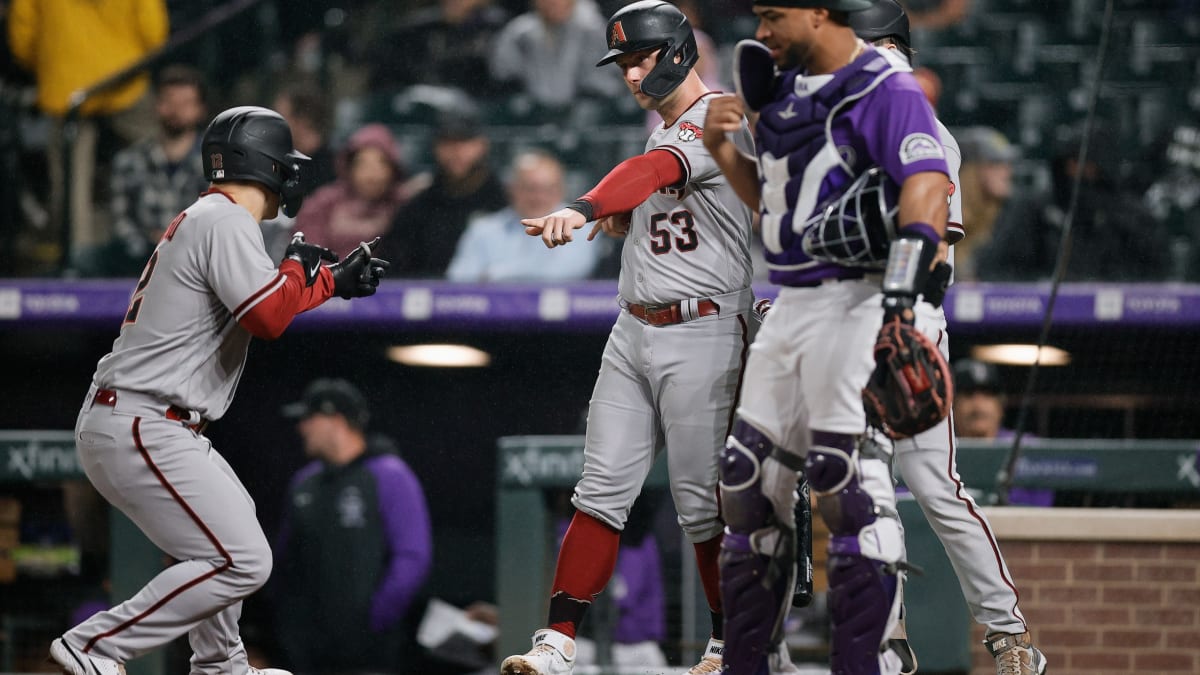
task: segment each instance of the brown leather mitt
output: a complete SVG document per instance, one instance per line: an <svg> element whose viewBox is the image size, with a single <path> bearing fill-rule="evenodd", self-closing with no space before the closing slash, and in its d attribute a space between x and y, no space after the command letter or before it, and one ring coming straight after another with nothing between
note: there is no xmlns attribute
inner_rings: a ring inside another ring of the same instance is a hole
<svg viewBox="0 0 1200 675"><path fill-rule="evenodd" d="M893 439L907 438L932 428L949 414L953 398L953 383L949 367L936 345L912 325L894 316L881 327L874 350L875 368L867 384L861 391L867 422Z"/></svg>

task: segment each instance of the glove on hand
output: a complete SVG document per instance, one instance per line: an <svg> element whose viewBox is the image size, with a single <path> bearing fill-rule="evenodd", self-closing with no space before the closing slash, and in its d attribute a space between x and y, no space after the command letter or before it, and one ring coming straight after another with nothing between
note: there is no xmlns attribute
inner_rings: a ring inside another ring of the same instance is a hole
<svg viewBox="0 0 1200 675"><path fill-rule="evenodd" d="M372 257L373 250L378 246L381 237L376 237L371 243L363 242L341 262L331 266L334 283L334 295L347 299L372 295L376 292L381 278L390 264L387 260Z"/></svg>
<svg viewBox="0 0 1200 675"><path fill-rule="evenodd" d="M284 260L291 259L299 262L304 271L306 287L312 287L320 271L323 260L332 263L337 262L338 256L327 248L314 244L307 243L302 232L296 232L285 252Z"/></svg>
<svg viewBox="0 0 1200 675"><path fill-rule="evenodd" d="M949 414L953 395L953 383L948 365L937 347L908 321L903 320L899 314L887 313L874 349L875 369L861 394L868 423L895 440L913 436L934 427Z"/></svg>
<svg viewBox="0 0 1200 675"><path fill-rule="evenodd" d="M945 261L936 263L930 273L922 292L923 299L935 308L941 307L945 298L953 268Z"/></svg>

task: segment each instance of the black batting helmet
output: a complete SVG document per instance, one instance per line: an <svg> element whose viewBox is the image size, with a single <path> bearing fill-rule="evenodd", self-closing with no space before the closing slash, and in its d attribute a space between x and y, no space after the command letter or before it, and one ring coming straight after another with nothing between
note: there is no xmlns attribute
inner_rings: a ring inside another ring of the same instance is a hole
<svg viewBox="0 0 1200 675"><path fill-rule="evenodd" d="M217 115L206 129L201 144L203 168L207 178L214 183L239 180L257 182L281 197L281 209L286 216L294 217L299 210L303 198L298 194L301 165L309 161L309 157L294 149L289 125L280 114L262 107L243 106L229 109Z"/></svg>
<svg viewBox="0 0 1200 675"><path fill-rule="evenodd" d="M655 98L665 97L682 83L698 59L699 53L693 30L685 16L676 6L662 0L640 0L621 9L610 18L607 29L609 51L596 65L600 67L612 62L623 54L660 48L657 64L642 81L640 86L642 93ZM681 60L675 62L677 54Z"/></svg>
<svg viewBox="0 0 1200 675"><path fill-rule="evenodd" d="M903 7L895 0L877 0L870 8L849 14L849 24L860 38L872 42L890 37L894 39L905 47L911 47L909 19Z"/></svg>

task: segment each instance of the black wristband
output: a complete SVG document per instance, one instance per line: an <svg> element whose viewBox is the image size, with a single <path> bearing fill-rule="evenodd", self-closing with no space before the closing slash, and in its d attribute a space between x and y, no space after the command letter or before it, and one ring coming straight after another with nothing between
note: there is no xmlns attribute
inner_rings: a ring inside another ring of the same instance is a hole
<svg viewBox="0 0 1200 675"><path fill-rule="evenodd" d="M593 212L593 205L588 201L582 199L578 199L565 207L568 209L573 210L581 214L585 217L586 221L590 222L594 220Z"/></svg>

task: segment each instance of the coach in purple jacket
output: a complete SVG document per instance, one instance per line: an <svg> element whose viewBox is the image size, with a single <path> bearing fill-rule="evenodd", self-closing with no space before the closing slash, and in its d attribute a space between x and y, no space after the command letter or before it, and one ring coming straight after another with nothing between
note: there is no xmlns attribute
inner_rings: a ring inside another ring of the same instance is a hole
<svg viewBox="0 0 1200 675"><path fill-rule="evenodd" d="M432 557L430 522L423 489L411 469L395 452L393 442L382 436L366 434L369 412L364 395L346 380L318 379L309 385L302 400L284 408L284 415L297 419L306 454L314 459L293 477L276 550L278 638L289 666L297 673L403 673L408 629L405 615L429 573Z"/></svg>

